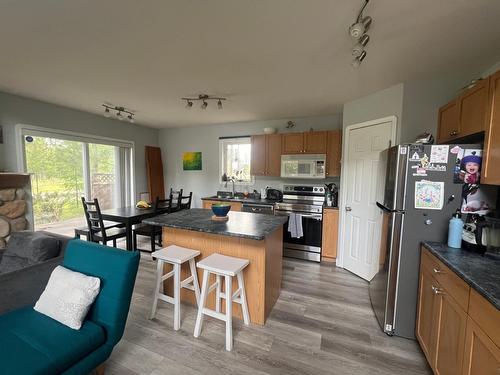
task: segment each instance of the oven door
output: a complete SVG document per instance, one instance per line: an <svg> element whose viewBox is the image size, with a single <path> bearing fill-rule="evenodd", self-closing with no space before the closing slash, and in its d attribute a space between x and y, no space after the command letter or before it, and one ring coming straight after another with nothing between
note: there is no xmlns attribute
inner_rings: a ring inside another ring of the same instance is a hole
<svg viewBox="0 0 500 375"><path fill-rule="evenodd" d="M284 255L297 258L309 260L320 261L321 255L322 233L322 214L302 213L299 212L302 220L303 236L299 238L292 237L288 229L288 220L285 224L283 233ZM285 215L289 217L290 211L275 210L275 215Z"/></svg>

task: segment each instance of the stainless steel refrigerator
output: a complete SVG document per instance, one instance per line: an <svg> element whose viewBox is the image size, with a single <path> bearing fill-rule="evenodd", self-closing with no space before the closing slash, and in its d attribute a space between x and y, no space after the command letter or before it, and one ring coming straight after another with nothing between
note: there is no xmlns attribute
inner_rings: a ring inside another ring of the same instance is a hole
<svg viewBox="0 0 500 375"><path fill-rule="evenodd" d="M452 145L441 147L415 144L394 146L383 152L380 164L386 176L382 202L376 202L383 214L379 272L370 282L369 291L373 309L383 331L388 334L411 338L415 338L415 326L421 241L438 241L445 242L447 238L449 220L454 212L461 206L462 187L463 183L454 180L454 173L458 170L457 160L460 156L460 150L480 149L481 145ZM416 188L419 193L424 181L434 182L444 193L441 200L442 208L437 210L432 200L429 204L434 209L416 208Z"/></svg>

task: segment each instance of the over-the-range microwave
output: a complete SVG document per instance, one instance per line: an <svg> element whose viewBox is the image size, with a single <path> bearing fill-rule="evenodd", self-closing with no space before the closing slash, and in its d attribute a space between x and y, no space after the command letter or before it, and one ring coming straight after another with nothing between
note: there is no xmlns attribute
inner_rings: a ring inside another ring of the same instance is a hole
<svg viewBox="0 0 500 375"><path fill-rule="evenodd" d="M326 177L325 172L325 168L326 154L312 154L308 155L281 155L281 177L288 178L320 179L324 179Z"/></svg>

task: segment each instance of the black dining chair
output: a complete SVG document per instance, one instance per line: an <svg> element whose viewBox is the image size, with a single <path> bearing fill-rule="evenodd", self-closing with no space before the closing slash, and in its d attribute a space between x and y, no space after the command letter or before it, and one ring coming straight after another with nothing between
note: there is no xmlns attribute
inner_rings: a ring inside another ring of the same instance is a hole
<svg viewBox="0 0 500 375"><path fill-rule="evenodd" d="M181 196L181 197L179 205L179 210L184 210L188 209L188 211L191 207L192 201L192 197L193 193L191 192L186 196Z"/></svg>
<svg viewBox="0 0 500 375"><path fill-rule="evenodd" d="M103 220L98 200L96 197L93 201L86 201L84 197L81 197L88 228L88 234L87 239L93 242L102 242L102 244L106 246L108 241L112 241L113 247L117 248L117 239L124 238L126 237L126 230L118 224L110 226L106 226Z"/></svg>
<svg viewBox="0 0 500 375"><path fill-rule="evenodd" d="M183 189L176 191L171 188L170 187L170 192L169 197L172 198L172 207L171 211L174 212L179 211L180 209L180 205L182 198L183 193Z"/></svg>
<svg viewBox="0 0 500 375"><path fill-rule="evenodd" d="M133 231L133 248L137 250L144 251L149 251L147 250L137 248L137 236L139 235L149 237L151 242L151 252L155 251L156 237L158 237L158 243L161 248L162 244L162 227L145 224L138 224ZM162 200L157 197L154 206L154 213L158 214L166 209L166 213L172 213L172 195L167 199Z"/></svg>

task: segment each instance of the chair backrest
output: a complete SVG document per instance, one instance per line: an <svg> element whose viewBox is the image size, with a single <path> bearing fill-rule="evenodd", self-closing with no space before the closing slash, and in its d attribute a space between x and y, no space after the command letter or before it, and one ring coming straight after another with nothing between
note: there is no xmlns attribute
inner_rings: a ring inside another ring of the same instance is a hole
<svg viewBox="0 0 500 375"><path fill-rule="evenodd" d="M172 203L176 210L179 210L181 206L182 195L183 193L183 189L181 189L177 191L174 191L171 187L170 191L169 198L172 199Z"/></svg>
<svg viewBox="0 0 500 375"><path fill-rule="evenodd" d="M86 201L84 197L81 197L86 219L89 231L90 236L90 240L93 240L93 235L97 232L101 232L102 237L106 237L105 228L99 204L97 198L92 201Z"/></svg>
<svg viewBox="0 0 500 375"><path fill-rule="evenodd" d="M155 214L160 212L159 211L163 208L167 208L167 212L169 213L171 212L172 204L172 195L170 195L168 199L161 199L158 197L157 197L153 206Z"/></svg>
<svg viewBox="0 0 500 375"><path fill-rule="evenodd" d="M107 341L105 345L114 346L122 337L129 309L139 263L140 255L138 251L127 251L113 248L90 242L74 239L68 243L63 262L63 266L72 270L88 275L98 277L101 282L101 289L86 319L102 326L106 331Z"/></svg>
<svg viewBox="0 0 500 375"><path fill-rule="evenodd" d="M190 191L189 195L181 197L180 205L180 209L182 210L191 208L192 201L192 197L193 193L191 192Z"/></svg>

